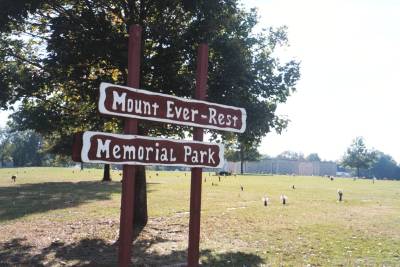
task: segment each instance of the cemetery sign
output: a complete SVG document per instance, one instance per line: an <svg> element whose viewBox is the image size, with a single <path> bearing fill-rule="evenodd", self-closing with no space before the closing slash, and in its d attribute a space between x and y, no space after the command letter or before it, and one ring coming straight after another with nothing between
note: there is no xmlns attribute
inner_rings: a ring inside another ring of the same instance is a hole
<svg viewBox="0 0 400 267"><path fill-rule="evenodd" d="M196 167L221 168L223 165L223 159L224 147L220 144L214 144L196 141L177 140L133 135L111 134L110 133L94 132L87 131L83 134L82 143L81 158L83 162L94 163L138 165L155 165Z"/></svg>
<svg viewBox="0 0 400 267"><path fill-rule="evenodd" d="M218 104L192 99L188 99L134 88L106 83L101 83L98 110L102 114L121 117L142 119L205 128L234 132L243 133L246 127L246 113L245 109L241 108Z"/></svg>
<svg viewBox="0 0 400 267"><path fill-rule="evenodd" d="M124 134L117 134L88 131L74 135L72 154L72 160L91 163L123 164L121 200L121 212L118 256L119 260L119 266L126 267L131 264L131 255L133 236L133 222L134 214L132 206L135 200L134 193L136 174L136 165L149 165L184 166L192 168L191 175L188 259L187 266L194 267L198 266L199 260L200 221L201 200L202 168L221 168L224 162L224 148L222 144L203 143L203 128L242 133L246 130L246 113L245 109L205 101L208 65L208 44L200 44L198 50L195 99L190 99L132 88L139 87L142 27L138 25L132 25L129 30L128 69L128 87L104 83L100 84L98 107L99 113L104 115L121 117L125 118ZM194 141L166 139L135 135L137 131L137 119L148 120L190 126L194 127L193 132Z"/></svg>

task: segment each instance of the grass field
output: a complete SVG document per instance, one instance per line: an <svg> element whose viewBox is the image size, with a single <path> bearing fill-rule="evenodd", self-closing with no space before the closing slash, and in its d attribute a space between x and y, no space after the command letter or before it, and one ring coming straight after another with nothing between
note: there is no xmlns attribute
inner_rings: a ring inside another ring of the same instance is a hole
<svg viewBox="0 0 400 267"><path fill-rule="evenodd" d="M201 263L205 266L400 266L400 182L386 181L357 180L337 178L333 181L322 177L276 176L241 176L221 177L221 183L216 176L205 173L203 179L202 210L201 235ZM81 171L70 168L22 168L18 169L0 169L0 266L14 266L19 264L27 266L111 266L116 265L121 183L118 170L112 172L112 183L101 183L102 170L88 169ZM182 172L153 172L147 171L149 223L135 241L132 259L137 266L159 266L185 263L186 258L188 223L190 174ZM337 189L344 190L344 202L337 202ZM288 196L288 205L282 205L278 199L282 193ZM266 194L272 202L265 208L262 199ZM10 178L12 174L17 174L17 182L13 184Z"/></svg>

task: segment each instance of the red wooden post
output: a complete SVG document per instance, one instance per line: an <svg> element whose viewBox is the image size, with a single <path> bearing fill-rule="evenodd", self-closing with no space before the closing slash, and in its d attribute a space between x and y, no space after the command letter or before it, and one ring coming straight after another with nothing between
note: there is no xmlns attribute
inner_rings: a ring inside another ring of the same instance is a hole
<svg viewBox="0 0 400 267"><path fill-rule="evenodd" d="M124 267L129 266L131 262L131 256L133 237L133 215L134 196L135 174L136 169L135 166L124 165L123 168L122 193L121 198L120 234L119 239L119 266ZM138 25L132 25L129 30L128 64L128 86L132 87L139 88L140 71L141 37L142 28ZM125 119L124 124L124 134L137 134L138 123L136 119Z"/></svg>
<svg viewBox="0 0 400 267"><path fill-rule="evenodd" d="M191 175L190 210L189 233L188 258L188 267L199 266L199 252L200 230L201 195L202 179L202 168L192 168ZM197 62L196 85L195 98L199 100L204 100L206 97L206 90L208 67L208 44L200 44L197 53ZM203 141L203 129L195 127L193 134L193 139L199 141Z"/></svg>

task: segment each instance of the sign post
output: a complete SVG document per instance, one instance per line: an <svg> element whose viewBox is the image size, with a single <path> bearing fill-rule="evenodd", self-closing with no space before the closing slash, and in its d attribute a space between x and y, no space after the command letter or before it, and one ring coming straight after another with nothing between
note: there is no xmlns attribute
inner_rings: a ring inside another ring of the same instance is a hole
<svg viewBox="0 0 400 267"><path fill-rule="evenodd" d="M72 157L74 161L93 163L122 164L123 168L118 262L120 267L128 267L131 263L131 257L133 237L134 201L136 165L149 165L182 166L191 167L190 213L189 224L188 253L187 266L192 267L197 267L199 262L200 223L202 178L202 168L222 168L224 145L203 142L203 128L243 133L246 127L246 111L242 108L206 102L206 92L208 69L208 44L200 44L197 51L197 62L195 100L147 91L139 89L141 46L141 36L142 28L138 25L132 25L129 30L128 67L128 86L121 86L104 83L100 84L100 95L98 105L99 113L108 116L115 116L124 118L124 135L89 131L82 134L75 135L74 140ZM142 136L138 136L138 119L193 126L193 141L177 140Z"/></svg>
<svg viewBox="0 0 400 267"><path fill-rule="evenodd" d="M190 207L189 232L188 259L188 266L195 267L199 265L199 252L200 230L201 199L202 179L202 168L192 168L191 175ZM200 44L198 49L197 60L196 87L195 98L203 101L206 97L206 92L208 68L208 44ZM201 128L195 127L193 131L193 139L199 141L203 141L203 129Z"/></svg>
<svg viewBox="0 0 400 267"><path fill-rule="evenodd" d="M135 183L136 166L124 165L123 170L121 204L120 224L119 247L118 258L119 266L124 267L129 266L131 260L131 256L133 237L133 215ZM140 71L141 37L142 28L138 25L132 25L129 30L128 64L128 86L139 88ZM127 118L124 122L124 134L137 134L138 124L137 119Z"/></svg>

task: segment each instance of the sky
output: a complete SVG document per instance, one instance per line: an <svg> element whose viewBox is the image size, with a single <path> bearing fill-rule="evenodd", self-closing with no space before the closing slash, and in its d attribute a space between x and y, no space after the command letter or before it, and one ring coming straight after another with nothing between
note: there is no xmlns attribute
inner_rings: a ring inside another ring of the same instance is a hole
<svg viewBox="0 0 400 267"><path fill-rule="evenodd" d="M367 146L381 151L392 156L399 164L400 160L400 118L399 68L400 58L400 1L378 0L302 0L243 0L245 7L258 7L260 27L279 26L284 25L288 26L289 47L281 50L277 54L281 59L293 58L300 61L301 78L298 83L297 90L286 103L278 106L277 114L287 115L290 120L287 130L280 135L269 133L263 140L259 150L263 154L274 156L286 150L301 152L306 155L315 152L324 160L339 160L355 137L360 136L364 137Z"/></svg>
<svg viewBox="0 0 400 267"><path fill-rule="evenodd" d="M323 160L339 160L354 138L358 136L364 137L368 147L376 149L392 156L400 164L400 146L399 142L400 130L398 115L400 115L399 71L400 53L400 1L392 0L302 0L240 0L246 8L257 7L260 19L259 28L287 25L290 47L279 50L277 54L283 61L293 58L301 62L301 78L298 83L296 92L288 99L287 103L278 106L277 114L287 115L290 120L288 128L280 135L270 133L263 139L259 152L274 156L286 150L290 150L307 154L317 152ZM0 112L0 127L5 125L7 112Z"/></svg>

